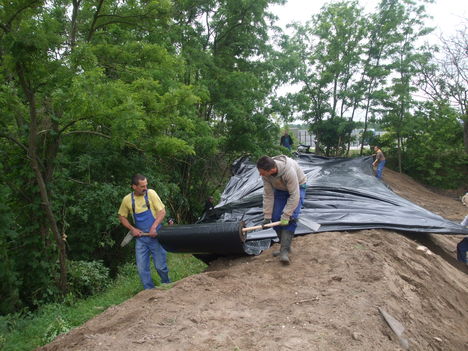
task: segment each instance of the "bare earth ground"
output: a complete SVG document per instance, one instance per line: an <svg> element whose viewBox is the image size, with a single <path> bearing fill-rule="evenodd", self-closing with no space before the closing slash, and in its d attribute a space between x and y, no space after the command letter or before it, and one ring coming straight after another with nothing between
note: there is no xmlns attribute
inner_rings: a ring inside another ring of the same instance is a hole
<svg viewBox="0 0 468 351"><path fill-rule="evenodd" d="M365 230L353 232L331 232L295 237L293 244L292 265L283 267L271 254L277 245L258 256L217 260L203 273L178 281L168 290L158 289L143 291L120 305L112 307L83 325L58 338L39 350L142 350L193 350L360 350L402 350L399 341L380 314L378 308L382 308L401 323L406 329L402 337L409 339L409 350L468 350L468 269L455 261L455 245L464 237L431 234L407 235L385 230ZM448 219L460 222L468 212L458 199L435 194L403 175L385 169L384 181L399 195ZM424 248L424 242L431 251Z"/></svg>

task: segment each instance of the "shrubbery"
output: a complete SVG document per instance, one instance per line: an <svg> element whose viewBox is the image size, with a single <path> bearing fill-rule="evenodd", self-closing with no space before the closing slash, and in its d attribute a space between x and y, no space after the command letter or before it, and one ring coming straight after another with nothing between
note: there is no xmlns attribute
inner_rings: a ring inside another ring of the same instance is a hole
<svg viewBox="0 0 468 351"><path fill-rule="evenodd" d="M102 261L69 261L68 270L69 288L69 292L75 296L82 297L91 296L104 290L109 284L110 280L109 273L109 269L105 267Z"/></svg>

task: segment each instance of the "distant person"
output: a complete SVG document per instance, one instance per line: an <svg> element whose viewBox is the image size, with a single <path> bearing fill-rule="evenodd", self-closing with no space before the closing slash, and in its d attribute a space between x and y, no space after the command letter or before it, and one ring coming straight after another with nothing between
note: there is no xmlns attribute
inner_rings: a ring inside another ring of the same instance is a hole
<svg viewBox="0 0 468 351"><path fill-rule="evenodd" d="M205 203L204 210L205 213L210 211L214 209L214 200L213 196L209 196L206 201Z"/></svg>
<svg viewBox="0 0 468 351"><path fill-rule="evenodd" d="M131 186L134 191L124 197L118 211L120 223L129 230L136 239L135 249L137 269L144 289L151 289L155 287L150 271L150 256L152 256L154 265L162 283L170 283L169 274L166 259L166 252L157 239L158 231L161 227L166 214L165 206L164 205L155 191L146 187L148 183L146 177L138 173L132 177ZM129 221L127 217L131 214L133 221L133 226ZM149 236L143 236L142 233L149 233Z"/></svg>
<svg viewBox="0 0 468 351"><path fill-rule="evenodd" d="M274 157L264 156L257 161L257 168L263 180L263 200L264 224L272 222L280 221L280 225L273 227L280 239L280 251L275 253L283 264L289 264L290 260L288 255L291 250L291 245L294 234L297 227L297 221L299 217L304 200L306 188L306 177L303 171L296 161L284 155Z"/></svg>
<svg viewBox="0 0 468 351"><path fill-rule="evenodd" d="M468 207L468 193L464 193L466 194L462 196L461 199L461 200L463 204L464 205Z"/></svg>
<svg viewBox="0 0 468 351"><path fill-rule="evenodd" d="M382 151L379 146L374 146L375 156L375 160L372 164L373 167L377 167L376 170L376 174L375 176L379 179L381 178L386 161L385 157Z"/></svg>
<svg viewBox="0 0 468 351"><path fill-rule="evenodd" d="M464 263L468 265L468 236L464 238L457 244L457 260Z"/></svg>
<svg viewBox="0 0 468 351"><path fill-rule="evenodd" d="M285 131L283 136L281 137L280 141L280 145L288 149L288 150L292 150L291 149L293 145L293 141L291 137L288 133L288 131Z"/></svg>
<svg viewBox="0 0 468 351"><path fill-rule="evenodd" d="M172 217L168 219L168 224L169 226L173 226L175 222L173 218Z"/></svg>

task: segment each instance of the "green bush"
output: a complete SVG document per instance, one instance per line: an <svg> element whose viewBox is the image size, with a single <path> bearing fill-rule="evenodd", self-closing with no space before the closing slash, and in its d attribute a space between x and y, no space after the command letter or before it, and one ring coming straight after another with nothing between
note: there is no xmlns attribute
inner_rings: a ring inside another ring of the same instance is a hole
<svg viewBox="0 0 468 351"><path fill-rule="evenodd" d="M105 267L102 261L69 261L68 266L69 292L75 296L82 297L90 296L102 291L108 286L110 281L109 274L109 269Z"/></svg>
<svg viewBox="0 0 468 351"><path fill-rule="evenodd" d="M42 343L45 344L52 342L58 335L66 333L71 329L71 327L68 322L64 320L61 316L57 316L49 325L46 330L41 340Z"/></svg>

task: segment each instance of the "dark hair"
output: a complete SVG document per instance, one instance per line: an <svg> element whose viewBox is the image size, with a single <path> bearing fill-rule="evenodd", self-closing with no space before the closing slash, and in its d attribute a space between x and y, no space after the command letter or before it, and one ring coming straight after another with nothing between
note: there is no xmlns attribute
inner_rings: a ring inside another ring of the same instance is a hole
<svg viewBox="0 0 468 351"><path fill-rule="evenodd" d="M134 185L139 185L139 182L144 180L147 178L144 175L140 174L136 174L132 176L131 184Z"/></svg>
<svg viewBox="0 0 468 351"><path fill-rule="evenodd" d="M257 162L257 168L260 169L267 171L269 171L274 168L276 168L276 164L274 160L271 157L267 156L262 156Z"/></svg>

